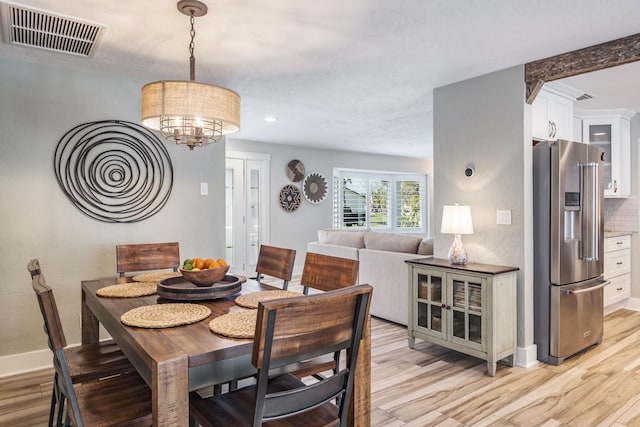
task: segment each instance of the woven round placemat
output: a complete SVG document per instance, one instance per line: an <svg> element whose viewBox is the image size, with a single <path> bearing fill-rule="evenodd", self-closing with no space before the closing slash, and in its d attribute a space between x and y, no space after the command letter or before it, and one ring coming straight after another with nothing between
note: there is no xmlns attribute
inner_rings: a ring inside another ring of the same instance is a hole
<svg viewBox="0 0 640 427"><path fill-rule="evenodd" d="M212 332L225 336L235 338L253 338L255 334L255 326L257 314L257 311L253 310L246 310L242 311L230 313L217 317L210 321L209 327Z"/></svg>
<svg viewBox="0 0 640 427"><path fill-rule="evenodd" d="M180 272L175 272L155 272L145 273L138 275L132 277L132 280L136 282L159 282L166 279L176 277L180 277L182 276Z"/></svg>
<svg viewBox="0 0 640 427"><path fill-rule="evenodd" d="M157 282L131 282L128 283L113 285L98 289L95 294L102 297L118 298L148 296L157 292Z"/></svg>
<svg viewBox="0 0 640 427"><path fill-rule="evenodd" d="M298 292L283 290L270 290L268 291L262 291L246 294L239 296L235 299L235 303L241 307L257 309L259 301L264 301L273 299L291 297L300 296L304 295Z"/></svg>
<svg viewBox="0 0 640 427"><path fill-rule="evenodd" d="M197 304L181 303L171 303L167 304L161 304L138 307L127 312L121 316L121 322L126 325L147 328L165 328L195 323L205 319L211 314L211 310L206 306Z"/></svg>

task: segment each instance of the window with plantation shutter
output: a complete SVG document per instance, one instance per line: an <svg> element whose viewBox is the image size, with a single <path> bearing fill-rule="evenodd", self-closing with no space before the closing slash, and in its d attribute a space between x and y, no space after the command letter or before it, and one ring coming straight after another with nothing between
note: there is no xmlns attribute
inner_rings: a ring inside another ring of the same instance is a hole
<svg viewBox="0 0 640 427"><path fill-rule="evenodd" d="M426 175L416 175L394 174L380 172L334 169L334 178L333 223L335 228L367 228L384 231L415 233L425 233L427 229L427 213Z"/></svg>

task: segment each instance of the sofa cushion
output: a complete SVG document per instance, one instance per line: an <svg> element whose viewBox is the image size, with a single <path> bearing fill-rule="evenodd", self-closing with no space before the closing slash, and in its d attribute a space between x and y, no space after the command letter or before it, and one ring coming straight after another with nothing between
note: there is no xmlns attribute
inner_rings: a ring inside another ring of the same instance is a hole
<svg viewBox="0 0 640 427"><path fill-rule="evenodd" d="M418 247L417 254L424 255L433 255L433 238L423 238Z"/></svg>
<svg viewBox="0 0 640 427"><path fill-rule="evenodd" d="M361 231L324 230L318 230L318 240L320 243L324 243L342 246L346 246L356 248L365 248L364 239L365 232Z"/></svg>
<svg viewBox="0 0 640 427"><path fill-rule="evenodd" d="M343 258L358 260L360 248L356 248L345 246L316 242L309 242L307 245L307 252L312 252L336 257Z"/></svg>
<svg viewBox="0 0 640 427"><path fill-rule="evenodd" d="M419 246L422 240L422 237L418 236L395 234L388 233L366 232L364 235L364 245L367 249L384 250L382 251L398 252L416 254Z"/></svg>

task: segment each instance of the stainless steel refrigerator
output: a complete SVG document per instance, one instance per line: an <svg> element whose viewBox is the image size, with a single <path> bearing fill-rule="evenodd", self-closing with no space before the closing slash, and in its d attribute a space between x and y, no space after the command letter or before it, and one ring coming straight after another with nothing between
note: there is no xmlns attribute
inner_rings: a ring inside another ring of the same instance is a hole
<svg viewBox="0 0 640 427"><path fill-rule="evenodd" d="M603 329L603 289L606 283L603 278L603 151L595 146L574 142L560 140L540 142L533 147L534 215L534 340L537 346L538 360L556 365L571 356L601 342Z"/></svg>

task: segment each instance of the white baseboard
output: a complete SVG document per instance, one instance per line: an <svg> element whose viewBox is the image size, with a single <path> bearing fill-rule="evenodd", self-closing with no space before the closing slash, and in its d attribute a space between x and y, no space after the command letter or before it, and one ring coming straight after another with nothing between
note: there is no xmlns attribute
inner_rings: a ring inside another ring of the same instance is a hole
<svg viewBox="0 0 640 427"><path fill-rule="evenodd" d="M627 309L636 311L640 311L640 298L629 298L626 303L623 307Z"/></svg>
<svg viewBox="0 0 640 427"><path fill-rule="evenodd" d="M520 367L529 368L539 363L537 359L537 345L533 344L527 347L517 347L516 358L516 365Z"/></svg>
<svg viewBox="0 0 640 427"><path fill-rule="evenodd" d="M47 349L12 355L4 356L0 357L0 377L4 377L36 370L48 368L52 367L53 354L50 349Z"/></svg>

